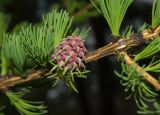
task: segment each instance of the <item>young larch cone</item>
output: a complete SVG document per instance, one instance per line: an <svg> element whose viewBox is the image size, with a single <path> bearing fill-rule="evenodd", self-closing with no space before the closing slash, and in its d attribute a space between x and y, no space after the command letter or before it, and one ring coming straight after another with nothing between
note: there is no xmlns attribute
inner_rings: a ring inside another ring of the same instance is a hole
<svg viewBox="0 0 160 115"><path fill-rule="evenodd" d="M52 55L52 60L57 63L58 66L62 69L74 71L78 71L81 69L79 68L85 69L84 61L85 55L85 54L87 51L85 47L84 46L84 42L80 37L76 36L68 36L68 37L64 39L56 49L55 49L53 54Z"/></svg>

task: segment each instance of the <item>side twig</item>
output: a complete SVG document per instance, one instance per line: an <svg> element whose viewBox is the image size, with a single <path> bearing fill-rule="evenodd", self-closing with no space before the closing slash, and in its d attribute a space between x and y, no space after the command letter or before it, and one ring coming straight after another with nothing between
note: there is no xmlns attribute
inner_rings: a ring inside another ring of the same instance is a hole
<svg viewBox="0 0 160 115"><path fill-rule="evenodd" d="M150 74L143 70L143 68L142 68L138 65L128 56L126 52L121 52L120 54L124 57L124 61L129 65L135 67L137 72L141 73L146 81L152 85L157 89L160 90L160 82L157 80L152 76Z"/></svg>

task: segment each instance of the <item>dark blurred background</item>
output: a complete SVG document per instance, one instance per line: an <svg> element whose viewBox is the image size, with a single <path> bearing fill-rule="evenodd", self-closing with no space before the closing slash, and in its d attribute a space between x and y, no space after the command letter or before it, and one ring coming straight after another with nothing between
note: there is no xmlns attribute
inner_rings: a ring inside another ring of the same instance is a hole
<svg viewBox="0 0 160 115"><path fill-rule="evenodd" d="M35 88L32 91L26 98L32 100L39 101L44 100L46 105L48 106L48 115L136 115L137 108L132 98L128 100L125 99L128 95L120 84L119 78L114 75L114 70L120 70L120 66L116 60L114 56L109 56L94 62L87 64L87 69L91 71L88 75L87 79L76 79L76 85L79 92L78 94L72 91L66 86L64 82L60 82L56 87L52 88L47 84L43 85L39 85ZM92 28L86 41L86 46L89 51L94 50L105 45L113 39L110 36L110 31L108 26L105 20L90 4L89 0L27 0L0 0L0 11L11 15L11 20L8 31L10 31L17 25L23 22L27 22L35 24L41 20L42 14L49 11L54 8L59 8L67 9L70 13L76 17L74 24L74 26L82 27L89 26ZM132 25L134 30L136 31L140 25L141 25L145 22L150 23L151 18L152 0L135 0L129 9L123 22L122 29L129 25ZM8 108L6 112L5 111L6 115L18 115L15 109L8 105ZM70 8L74 6L75 4L75 8ZM89 8L85 10L85 8Z"/></svg>

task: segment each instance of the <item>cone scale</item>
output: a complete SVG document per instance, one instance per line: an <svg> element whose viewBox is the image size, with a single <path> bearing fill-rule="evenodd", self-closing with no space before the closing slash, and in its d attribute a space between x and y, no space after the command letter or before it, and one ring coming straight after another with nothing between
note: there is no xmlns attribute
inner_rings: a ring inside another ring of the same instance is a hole
<svg viewBox="0 0 160 115"><path fill-rule="evenodd" d="M80 37L76 36L68 36L68 37L64 39L56 49L55 49L53 54L52 55L52 60L57 63L58 66L62 69L74 71L79 71L81 69L85 69L84 61L85 55L87 52L87 51L84 45L84 42Z"/></svg>

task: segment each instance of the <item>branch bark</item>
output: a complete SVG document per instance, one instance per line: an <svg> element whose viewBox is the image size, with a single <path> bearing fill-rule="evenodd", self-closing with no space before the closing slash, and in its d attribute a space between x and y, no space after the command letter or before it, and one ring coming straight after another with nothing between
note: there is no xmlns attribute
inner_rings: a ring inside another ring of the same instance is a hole
<svg viewBox="0 0 160 115"><path fill-rule="evenodd" d="M49 71L47 70L35 70L30 73L24 78L20 76L12 76L8 78L5 77L0 79L0 90L1 90L11 87L25 83L36 80L40 79L45 78Z"/></svg>
<svg viewBox="0 0 160 115"><path fill-rule="evenodd" d="M118 40L117 42L113 43L112 42L105 46L101 48L96 50L97 51L89 52L85 57L85 62L88 63L92 61L94 61L106 56L114 54L119 51L124 51L132 47L137 46L138 46L141 40L141 39L145 41L143 42L147 42L154 39L155 38L160 35L160 27L156 28L158 29L152 30L144 30L146 31L142 32L142 36L140 40L137 35L136 37L135 35L130 38ZM8 78L6 77L0 79L0 90L2 90L6 88L14 87L14 86L22 84L35 80L41 79L46 77L49 71L47 70L35 70L33 71L24 78L23 77L14 75ZM144 72L143 75L145 79L155 87L158 89L160 89L160 85L159 82L146 72ZM135 63L134 65L133 62L124 52L124 58L125 58L127 63L131 65L133 64L135 67ZM137 71L140 72L141 72L142 68L136 65L137 67Z"/></svg>
<svg viewBox="0 0 160 115"><path fill-rule="evenodd" d="M90 52L86 55L85 60L86 63L88 63L99 59L109 55L115 54L116 52L123 51L130 49L132 47L138 46L143 43L147 43L156 38L160 36L160 27L159 27L154 30L149 29L144 31L143 31L141 35L136 34L130 37L131 38L121 39L117 41L118 42L112 43L112 42L107 45L92 52Z"/></svg>

